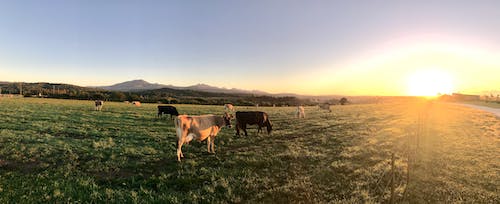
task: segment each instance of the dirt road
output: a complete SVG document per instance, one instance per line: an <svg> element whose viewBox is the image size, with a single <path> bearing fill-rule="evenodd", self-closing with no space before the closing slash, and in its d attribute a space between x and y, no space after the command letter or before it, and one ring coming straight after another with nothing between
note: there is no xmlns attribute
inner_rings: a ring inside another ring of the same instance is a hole
<svg viewBox="0 0 500 204"><path fill-rule="evenodd" d="M477 109L492 113L499 117L500 117L500 109L496 108L494 108L482 106L467 104L459 104L461 105Z"/></svg>

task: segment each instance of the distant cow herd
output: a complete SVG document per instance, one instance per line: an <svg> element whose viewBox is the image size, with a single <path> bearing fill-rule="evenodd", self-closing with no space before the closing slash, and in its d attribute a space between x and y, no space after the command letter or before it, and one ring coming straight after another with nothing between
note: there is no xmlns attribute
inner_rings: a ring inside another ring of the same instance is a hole
<svg viewBox="0 0 500 204"><path fill-rule="evenodd" d="M258 111L235 111L233 104L224 104L224 114L220 116L218 115L207 115L191 116L179 113L175 106L167 105L158 105L157 117L160 118L165 115L170 115L170 119L174 118L174 122L177 138L177 160L180 161L183 156L182 151L183 144L186 144L193 140L202 141L207 140L207 151L210 153L215 153L214 140L217 135L223 127L231 128L231 121L233 118L233 112L235 115L235 125L236 135L240 135L241 129L247 137L247 125L257 125L257 133L261 132L263 127L267 129L267 134L271 134L273 127L268 115L266 112ZM304 106L298 106L294 115L298 118L305 118ZM101 111L105 101L99 100L95 100L95 111ZM321 104L318 108L331 112L329 104ZM140 106L140 102L134 101L132 104L136 106Z"/></svg>

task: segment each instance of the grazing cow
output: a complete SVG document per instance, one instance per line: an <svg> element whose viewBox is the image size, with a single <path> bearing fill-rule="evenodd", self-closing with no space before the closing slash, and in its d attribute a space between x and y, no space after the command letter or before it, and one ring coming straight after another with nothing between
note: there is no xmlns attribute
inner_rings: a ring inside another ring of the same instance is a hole
<svg viewBox="0 0 500 204"><path fill-rule="evenodd" d="M305 116L304 107L302 106L298 106L296 112L296 117L299 118L305 118Z"/></svg>
<svg viewBox="0 0 500 204"><path fill-rule="evenodd" d="M104 103L104 101L100 100L95 100L95 110L97 111L101 111L102 109L102 107Z"/></svg>
<svg viewBox="0 0 500 204"><path fill-rule="evenodd" d="M166 105L158 105L158 117L160 117L164 114L169 114L170 116L171 119L172 117L173 116L178 116L179 114L177 110L174 106Z"/></svg>
<svg viewBox="0 0 500 204"><path fill-rule="evenodd" d="M319 108L324 110L328 110L329 113L330 111L331 113L330 104L325 103L323 104L319 104Z"/></svg>
<svg viewBox="0 0 500 204"><path fill-rule="evenodd" d="M178 140L177 153L177 158L179 162L181 157L184 157L182 153L182 145L189 142L194 139L200 141L207 139L207 148L208 152L215 153L214 144L215 137L218 133L222 127L226 126L230 128L231 126L230 122L231 118L229 114L225 113L223 116L207 115L196 116L180 115L176 117L174 122L176 130Z"/></svg>
<svg viewBox="0 0 500 204"><path fill-rule="evenodd" d="M236 114L236 135L240 135L240 130L241 128L244 132L246 137L247 135L246 126L249 125L258 125L258 134L261 131L263 126L266 126L268 134L270 134L272 130L272 125L267 114L268 113L257 111L237 111Z"/></svg>
<svg viewBox="0 0 500 204"><path fill-rule="evenodd" d="M235 110L233 105L228 103L229 104L224 104L224 110L227 112L234 112Z"/></svg>
<svg viewBox="0 0 500 204"><path fill-rule="evenodd" d="M138 107L142 106L141 105L141 102L137 101L133 101L132 104Z"/></svg>

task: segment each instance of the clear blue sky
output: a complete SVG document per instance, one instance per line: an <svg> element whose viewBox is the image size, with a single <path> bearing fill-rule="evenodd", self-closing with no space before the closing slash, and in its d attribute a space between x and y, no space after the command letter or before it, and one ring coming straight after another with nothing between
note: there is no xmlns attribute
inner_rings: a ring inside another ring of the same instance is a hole
<svg viewBox="0 0 500 204"><path fill-rule="evenodd" d="M179 85L190 85L198 83L207 83L211 85L278 92L309 92L297 84L309 84L316 76L341 70L354 59L365 60L399 39L418 39L422 40L453 39L455 44L468 43L492 53L500 54L500 1L462 1L458 0L422 1L374 1L370 0L340 1L297 1L293 0L247 1L138 1L66 0L56 1L48 0L22 1L0 1L0 81L41 81L60 82L81 85L107 85L133 79L144 79L150 82ZM327 91L334 93L336 88Z"/></svg>

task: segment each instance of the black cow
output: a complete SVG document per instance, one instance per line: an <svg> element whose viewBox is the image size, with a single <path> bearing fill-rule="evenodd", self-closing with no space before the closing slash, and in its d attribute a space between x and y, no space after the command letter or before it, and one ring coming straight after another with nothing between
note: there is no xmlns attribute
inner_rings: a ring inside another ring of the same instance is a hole
<svg viewBox="0 0 500 204"><path fill-rule="evenodd" d="M266 126L268 134L270 134L272 130L272 125L267 114L268 113L257 111L237 111L236 114L236 135L240 135L240 130L241 128L244 132L246 137L247 135L246 126L249 125L257 125L258 127L258 132L259 134L262 129L262 127Z"/></svg>
<svg viewBox="0 0 500 204"><path fill-rule="evenodd" d="M171 119L172 117L173 116L178 116L179 114L177 110L174 106L166 105L159 105L158 108L158 117L160 117L164 114L169 114L170 116Z"/></svg>

